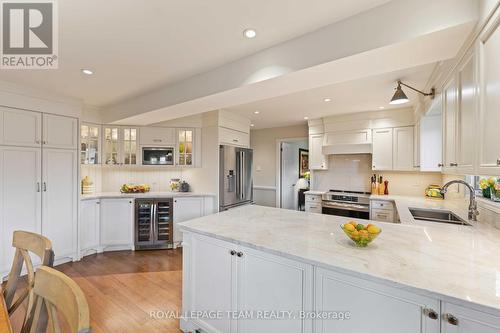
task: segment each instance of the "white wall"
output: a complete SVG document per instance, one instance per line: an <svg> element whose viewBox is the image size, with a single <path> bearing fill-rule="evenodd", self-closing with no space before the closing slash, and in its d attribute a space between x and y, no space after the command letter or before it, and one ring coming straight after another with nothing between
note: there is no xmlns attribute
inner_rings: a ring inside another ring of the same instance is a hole
<svg viewBox="0 0 500 333"><path fill-rule="evenodd" d="M308 129L307 124L302 125L276 128L271 128L252 130L250 134L250 145L254 152L253 170L254 182L254 200L257 204L276 207L276 188L277 184L276 177L276 173L277 139L294 138L308 138Z"/></svg>

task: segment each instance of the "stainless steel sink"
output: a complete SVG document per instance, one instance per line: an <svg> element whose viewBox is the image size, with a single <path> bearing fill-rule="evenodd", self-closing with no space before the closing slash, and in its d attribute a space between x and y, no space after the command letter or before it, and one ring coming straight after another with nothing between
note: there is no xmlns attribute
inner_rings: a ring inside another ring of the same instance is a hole
<svg viewBox="0 0 500 333"><path fill-rule="evenodd" d="M427 209L409 208L409 209L415 220L429 221L432 222L446 223L471 226L471 224L459 217L451 211Z"/></svg>

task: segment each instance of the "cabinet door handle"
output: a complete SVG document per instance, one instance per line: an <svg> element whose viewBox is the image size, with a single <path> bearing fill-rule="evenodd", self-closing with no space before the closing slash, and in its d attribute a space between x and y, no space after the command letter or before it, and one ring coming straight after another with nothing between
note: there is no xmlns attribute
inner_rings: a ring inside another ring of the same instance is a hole
<svg viewBox="0 0 500 333"><path fill-rule="evenodd" d="M458 318L454 316L451 314L444 314L444 319L451 325L458 326Z"/></svg>
<svg viewBox="0 0 500 333"><path fill-rule="evenodd" d="M498 158L496 162L498 167L499 165L500 167L500 158L499 159Z"/></svg>
<svg viewBox="0 0 500 333"><path fill-rule="evenodd" d="M456 163L450 163L450 167L455 167L459 165Z"/></svg>
<svg viewBox="0 0 500 333"><path fill-rule="evenodd" d="M46 192L47 190L47 186L46 182L43 182L43 191Z"/></svg>
<svg viewBox="0 0 500 333"><path fill-rule="evenodd" d="M234 256L236 253L236 251L235 250L231 250L230 253L230 255Z"/></svg>
<svg viewBox="0 0 500 333"><path fill-rule="evenodd" d="M40 190L40 182L37 182L36 185L36 192L40 192L41 188Z"/></svg>
<svg viewBox="0 0 500 333"><path fill-rule="evenodd" d="M431 319L436 320L438 319L438 315L437 312L432 309L425 308L424 311L424 315Z"/></svg>
<svg viewBox="0 0 500 333"><path fill-rule="evenodd" d="M444 166L441 162L440 164L439 162L438 167L443 167Z"/></svg>
<svg viewBox="0 0 500 333"><path fill-rule="evenodd" d="M243 256L243 252L237 252L237 254L235 254L239 257L242 257Z"/></svg>
<svg viewBox="0 0 500 333"><path fill-rule="evenodd" d="M233 139L233 142L238 142L240 140L236 139Z"/></svg>

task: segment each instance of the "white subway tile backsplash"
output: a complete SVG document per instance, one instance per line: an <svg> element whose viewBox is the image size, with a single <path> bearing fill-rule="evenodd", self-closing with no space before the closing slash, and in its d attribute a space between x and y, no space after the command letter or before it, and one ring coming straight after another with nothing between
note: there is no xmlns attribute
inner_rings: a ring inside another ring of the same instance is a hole
<svg viewBox="0 0 500 333"><path fill-rule="evenodd" d="M372 162L372 158L370 154L358 154L354 155L329 155L329 170L319 171L313 171L313 190L326 190L333 189L370 192L371 188L370 183L371 176L375 173L383 176L383 179L389 181L389 190L390 194L405 195L423 196L428 185L433 184L442 185L442 175L438 173L406 172L394 172L390 171L382 172L373 172L371 168Z"/></svg>

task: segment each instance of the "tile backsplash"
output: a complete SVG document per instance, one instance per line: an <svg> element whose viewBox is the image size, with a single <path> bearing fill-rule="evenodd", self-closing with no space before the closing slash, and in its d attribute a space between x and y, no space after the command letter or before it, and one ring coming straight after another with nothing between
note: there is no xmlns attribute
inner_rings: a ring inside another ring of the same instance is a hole
<svg viewBox="0 0 500 333"><path fill-rule="evenodd" d="M431 184L442 185L442 175L438 173L406 172L397 172L393 171L375 172L371 170L372 160L372 154L356 154L352 155L329 155L329 170L313 171L313 184L312 186L314 190L327 190L331 189L361 191L366 192L370 192L370 179L373 174L382 175L384 180L389 180L389 194L423 196L426 187Z"/></svg>
<svg viewBox="0 0 500 333"><path fill-rule="evenodd" d="M148 184L151 186L151 191L170 191L169 184L171 178L178 178L186 181L190 184L191 174L190 170L186 170L179 168L165 170L165 168L159 167L158 168L152 167L146 169L142 167L105 166L81 165L81 178L89 176L94 183L96 192L114 192L119 191L121 186L125 183Z"/></svg>

